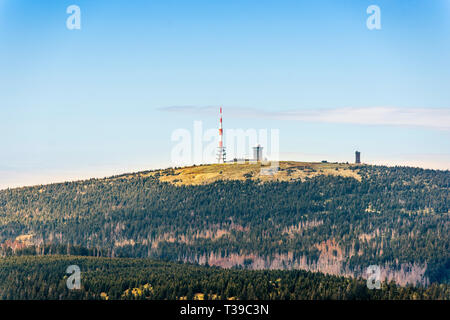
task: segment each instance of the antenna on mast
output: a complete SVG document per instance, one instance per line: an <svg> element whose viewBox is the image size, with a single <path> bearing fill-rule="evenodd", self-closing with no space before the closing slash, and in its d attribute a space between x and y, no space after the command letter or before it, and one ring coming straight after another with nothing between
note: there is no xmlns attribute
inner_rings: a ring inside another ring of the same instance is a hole
<svg viewBox="0 0 450 320"><path fill-rule="evenodd" d="M218 151L217 155L218 163L225 163L226 159L226 154L225 147L223 147L223 132L222 111L222 107L220 107L220 114L219 133L219 142Z"/></svg>

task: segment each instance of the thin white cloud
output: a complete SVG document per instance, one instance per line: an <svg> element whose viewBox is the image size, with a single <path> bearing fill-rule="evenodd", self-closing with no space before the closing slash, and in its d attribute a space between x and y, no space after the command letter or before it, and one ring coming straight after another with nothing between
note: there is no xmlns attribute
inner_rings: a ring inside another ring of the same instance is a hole
<svg viewBox="0 0 450 320"><path fill-rule="evenodd" d="M281 120L290 120L307 122L336 123L348 124L371 125L408 126L424 127L445 130L450 130L450 108L409 108L387 107L370 107L362 108L347 107L343 108L321 109L304 109L285 111L265 111L249 108L227 108L226 111L229 115L237 117L266 118ZM174 106L170 107L161 108L161 110L172 112L209 115L217 114L217 107Z"/></svg>

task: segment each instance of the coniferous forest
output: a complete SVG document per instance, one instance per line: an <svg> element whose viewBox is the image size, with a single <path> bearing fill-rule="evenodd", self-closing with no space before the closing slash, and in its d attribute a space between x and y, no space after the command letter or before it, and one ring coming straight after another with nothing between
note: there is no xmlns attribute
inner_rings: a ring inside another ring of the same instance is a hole
<svg viewBox="0 0 450 320"><path fill-rule="evenodd" d="M394 283L383 283L379 290L369 290L364 280L327 275L299 270L292 271L268 270L246 270L226 269L144 259L102 258L51 255L53 256L16 256L0 260L0 299L87 299L108 300L131 299L210 300L222 299L237 300L300 300L322 300L326 299L341 300L379 300L394 299L409 300L448 299L450 294L450 286L434 284L424 288L398 286ZM81 288L77 290L68 290L66 284L68 275L64 274L68 265L78 265L81 271Z"/></svg>
<svg viewBox="0 0 450 320"><path fill-rule="evenodd" d="M203 294L205 299L219 298L300 299L448 299L450 275L450 197L450 172L404 167L362 166L349 166L361 179L336 175L319 175L296 180L263 182L249 177L243 181L223 180L201 185L178 185L161 181L160 177L174 175L175 171L170 169L149 175L135 174L107 178L5 190L0 191L1 297L5 299L19 299L100 298L100 294L111 299L134 298L167 299L192 298L197 294ZM72 293L64 291L63 270L71 260L79 260L86 272L82 290ZM365 270L370 265L379 265L384 282L382 291L365 289Z"/></svg>

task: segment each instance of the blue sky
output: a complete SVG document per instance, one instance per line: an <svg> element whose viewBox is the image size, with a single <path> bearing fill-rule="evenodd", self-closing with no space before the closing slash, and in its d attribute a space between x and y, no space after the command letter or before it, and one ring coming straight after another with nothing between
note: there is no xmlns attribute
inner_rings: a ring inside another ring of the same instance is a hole
<svg viewBox="0 0 450 320"><path fill-rule="evenodd" d="M450 170L450 0L258 1L105 1L62 1L0 0L0 135L0 188L108 175L136 170L171 166L172 132L180 127L192 130L193 120L202 120L206 128L217 127L216 106L224 105L224 128L279 128L281 159L352 161L354 150L360 149L364 163L402 164ZM81 30L68 30L66 8L73 3L81 8ZM381 8L381 30L367 30L367 7L374 4Z"/></svg>

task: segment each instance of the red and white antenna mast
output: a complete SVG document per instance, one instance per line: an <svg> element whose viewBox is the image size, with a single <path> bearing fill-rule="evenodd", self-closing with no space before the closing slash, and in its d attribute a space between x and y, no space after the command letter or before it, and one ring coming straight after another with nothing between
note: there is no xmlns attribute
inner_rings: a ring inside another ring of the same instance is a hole
<svg viewBox="0 0 450 320"><path fill-rule="evenodd" d="M225 149L223 146L223 132L222 113L222 107L220 107L220 115L219 134L219 142L217 158L218 159L218 163L225 163L226 159L226 154Z"/></svg>

